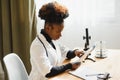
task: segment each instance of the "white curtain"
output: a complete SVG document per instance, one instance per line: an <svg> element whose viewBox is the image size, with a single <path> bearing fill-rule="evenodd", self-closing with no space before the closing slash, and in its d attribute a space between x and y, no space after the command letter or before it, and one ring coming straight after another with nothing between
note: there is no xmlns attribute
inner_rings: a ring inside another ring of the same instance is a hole
<svg viewBox="0 0 120 80"><path fill-rule="evenodd" d="M73 48L77 46L83 47L85 42L84 43L83 36L84 34L85 36L85 28L87 27L89 28L89 32L92 37L90 41L92 45L93 41L104 40L107 42L109 48L119 48L119 45L116 43L118 43L120 39L115 39L117 38L117 34L119 34L120 27L119 29L118 26L120 26L120 0L68 0L36 0L37 2L36 12L38 13L38 11L43 4L53 1L56 1L66 6L68 9L70 15L69 16L65 21L65 27L62 34L63 34L62 38L60 40L62 43L70 47L71 48ZM37 27L38 33L42 27L43 29L44 21L39 18L36 19L38 19ZM115 31L115 33L112 32ZM107 37L110 36L109 38ZM114 34L111 34L112 33Z"/></svg>

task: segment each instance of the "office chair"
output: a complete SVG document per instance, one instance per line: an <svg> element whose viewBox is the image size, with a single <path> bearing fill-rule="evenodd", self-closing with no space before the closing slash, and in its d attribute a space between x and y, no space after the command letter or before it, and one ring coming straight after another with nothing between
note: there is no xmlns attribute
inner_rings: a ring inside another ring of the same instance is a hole
<svg viewBox="0 0 120 80"><path fill-rule="evenodd" d="M14 53L11 53L7 55L3 58L4 64L5 64L8 76L8 79L11 80L28 80L28 74L24 65L22 61L18 55Z"/></svg>

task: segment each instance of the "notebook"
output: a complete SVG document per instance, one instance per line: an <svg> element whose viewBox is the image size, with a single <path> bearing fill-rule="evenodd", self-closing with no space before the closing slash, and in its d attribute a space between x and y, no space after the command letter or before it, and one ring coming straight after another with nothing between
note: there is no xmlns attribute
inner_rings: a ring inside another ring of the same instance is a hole
<svg viewBox="0 0 120 80"><path fill-rule="evenodd" d="M69 73L73 75L82 79L83 80L97 80L97 74L100 74L94 70L91 69L87 67L81 67L79 68L74 71L69 71Z"/></svg>

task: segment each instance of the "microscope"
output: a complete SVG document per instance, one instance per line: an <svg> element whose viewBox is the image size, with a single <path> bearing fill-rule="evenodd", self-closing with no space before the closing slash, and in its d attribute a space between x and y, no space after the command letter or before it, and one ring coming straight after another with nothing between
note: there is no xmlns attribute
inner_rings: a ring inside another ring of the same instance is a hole
<svg viewBox="0 0 120 80"><path fill-rule="evenodd" d="M83 36L83 40L85 40L84 51L87 51L89 48L89 39L91 39L91 36L89 36L88 29L89 28L85 28L86 36ZM89 53L86 58L87 59L93 61L94 62L96 61L91 58L88 58L89 55L91 55L91 53Z"/></svg>
<svg viewBox="0 0 120 80"><path fill-rule="evenodd" d="M84 47L84 49L86 52L89 48L89 39L91 39L91 36L89 36L88 29L87 27L85 30L86 34L86 36L83 36L83 40L86 40Z"/></svg>

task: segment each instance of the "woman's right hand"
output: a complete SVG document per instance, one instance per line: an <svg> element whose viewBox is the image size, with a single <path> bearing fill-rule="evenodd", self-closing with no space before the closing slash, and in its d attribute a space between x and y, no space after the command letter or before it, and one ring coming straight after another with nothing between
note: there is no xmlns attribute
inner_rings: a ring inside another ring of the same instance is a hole
<svg viewBox="0 0 120 80"><path fill-rule="evenodd" d="M74 70L78 68L81 64L81 62L75 62L71 63L72 65L72 70Z"/></svg>

